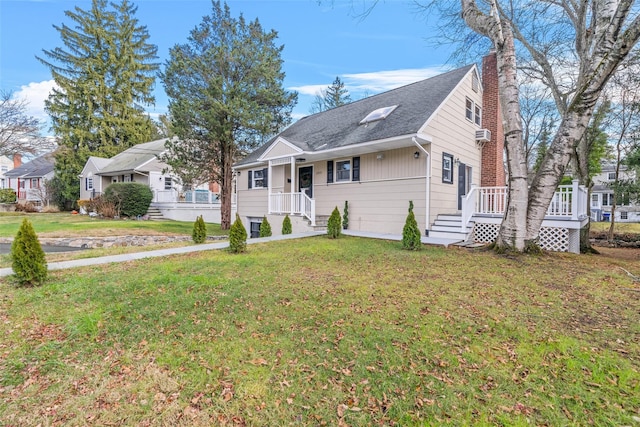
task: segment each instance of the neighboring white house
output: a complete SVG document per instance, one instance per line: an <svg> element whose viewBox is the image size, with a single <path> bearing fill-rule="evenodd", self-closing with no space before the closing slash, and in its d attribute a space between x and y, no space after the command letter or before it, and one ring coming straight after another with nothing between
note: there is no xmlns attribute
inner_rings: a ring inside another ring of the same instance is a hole
<svg viewBox="0 0 640 427"><path fill-rule="evenodd" d="M185 190L179 178L168 165L160 160L160 156L166 151L165 145L167 138L133 146L109 159L93 156L88 159L80 175L80 200L87 200L92 199L102 194L110 184L120 182L135 182L144 184L149 186L154 195L152 206L159 209L165 218L192 221L202 214L206 222L220 222L219 207L217 192L217 186L205 184L194 189Z"/></svg>
<svg viewBox="0 0 640 427"><path fill-rule="evenodd" d="M6 188L11 188L16 191L18 202L31 202L35 204L41 204L46 197L45 182L51 180L54 175L54 157L53 153L47 153L6 172L5 174Z"/></svg>
<svg viewBox="0 0 640 427"><path fill-rule="evenodd" d="M434 240L491 242L496 238L506 203L507 189L505 185L503 154L504 137L497 88L497 58L492 54L484 58L482 83L477 65L470 65L424 80L301 119L236 164L238 213L252 236L256 236L263 217L267 216L276 234L285 213L290 215L295 233L324 223L336 206L342 212L346 201L349 205L349 230L400 235L405 222L409 205L413 201L415 217L426 238ZM586 223L587 192L575 184L560 188L551 205L541 233L541 246L551 250L579 252L579 228Z"/></svg>
<svg viewBox="0 0 640 427"><path fill-rule="evenodd" d="M591 216L594 221L611 221L611 210L614 199L614 191L611 185L615 180L615 164L607 164L603 165L601 173L593 177L594 184L591 191ZM620 194L616 203L615 222L640 222L640 206L627 194ZM627 169L627 165L620 165L620 180L636 180L635 171Z"/></svg>
<svg viewBox="0 0 640 427"><path fill-rule="evenodd" d="M8 184L7 180L5 176L6 173L14 168L14 161L6 156L0 156L0 189L8 188Z"/></svg>

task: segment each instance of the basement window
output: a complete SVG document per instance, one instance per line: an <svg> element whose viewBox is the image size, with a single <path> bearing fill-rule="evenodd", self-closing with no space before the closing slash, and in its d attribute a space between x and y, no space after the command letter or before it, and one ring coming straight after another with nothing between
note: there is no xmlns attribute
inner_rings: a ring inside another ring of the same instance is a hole
<svg viewBox="0 0 640 427"><path fill-rule="evenodd" d="M377 109L368 114L364 119L359 122L359 124L365 124L376 121L385 119L387 117L397 108L397 104L393 106L385 107Z"/></svg>

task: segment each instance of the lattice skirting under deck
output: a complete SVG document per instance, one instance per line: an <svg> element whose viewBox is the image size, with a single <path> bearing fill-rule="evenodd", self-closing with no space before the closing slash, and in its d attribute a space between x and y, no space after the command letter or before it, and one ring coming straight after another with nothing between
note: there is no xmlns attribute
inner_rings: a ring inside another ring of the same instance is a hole
<svg viewBox="0 0 640 427"><path fill-rule="evenodd" d="M570 232L569 228L541 227L539 234L539 244L542 249L561 252L569 252L575 244L572 240L575 234ZM497 237L500 225L496 224L476 223L473 230L473 241L480 243L493 243ZM579 240L579 232L578 237Z"/></svg>

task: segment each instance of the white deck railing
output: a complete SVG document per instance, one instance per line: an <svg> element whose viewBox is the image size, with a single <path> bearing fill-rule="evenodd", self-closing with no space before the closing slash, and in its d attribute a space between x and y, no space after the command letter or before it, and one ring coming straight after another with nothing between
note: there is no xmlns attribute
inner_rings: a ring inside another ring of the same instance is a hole
<svg viewBox="0 0 640 427"><path fill-rule="evenodd" d="M220 203L219 194L206 190L192 190L181 192L174 189L169 190L155 190L153 202L160 203L179 203L202 204L215 204ZM232 193L232 204L235 204L236 195Z"/></svg>
<svg viewBox="0 0 640 427"><path fill-rule="evenodd" d="M311 225L315 227L315 200L307 196L306 193L300 192L295 193L271 193L269 199L269 213L280 214L302 215L311 221Z"/></svg>
<svg viewBox="0 0 640 427"><path fill-rule="evenodd" d="M506 207L508 192L508 187L475 187L475 185L462 201L462 227L465 228L473 215L503 215ZM586 217L587 213L588 192L584 186L578 185L578 181L574 180L572 184L560 186L553 196L546 214L546 216L561 219L566 219L577 220Z"/></svg>

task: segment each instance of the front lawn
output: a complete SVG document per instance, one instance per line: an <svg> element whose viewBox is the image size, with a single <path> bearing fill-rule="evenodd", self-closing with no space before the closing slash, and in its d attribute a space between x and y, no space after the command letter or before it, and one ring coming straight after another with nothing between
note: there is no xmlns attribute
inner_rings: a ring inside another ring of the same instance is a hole
<svg viewBox="0 0 640 427"><path fill-rule="evenodd" d="M39 237L61 237L90 236L94 237L120 235L136 235L145 234L168 235L174 234L185 235L191 235L193 228L193 222L136 220L119 220L92 218L87 215L74 215L68 212L61 213L0 213L0 237L14 237L25 217L31 221ZM221 231L219 224L207 223L207 231L208 235L225 235L228 231Z"/></svg>
<svg viewBox="0 0 640 427"><path fill-rule="evenodd" d="M347 237L335 240L317 237L250 245L248 254L237 255L216 251L75 270L52 272L46 285L36 288L16 288L5 278L0 290L0 425L173 425L186 426L235 425L277 426L282 425L594 425L603 426L638 425L640 418L640 287L624 270L640 275L640 256L617 256L619 249L604 248L601 255L550 254L536 257L500 256L491 252L429 247L416 253L400 250L400 243Z"/></svg>

